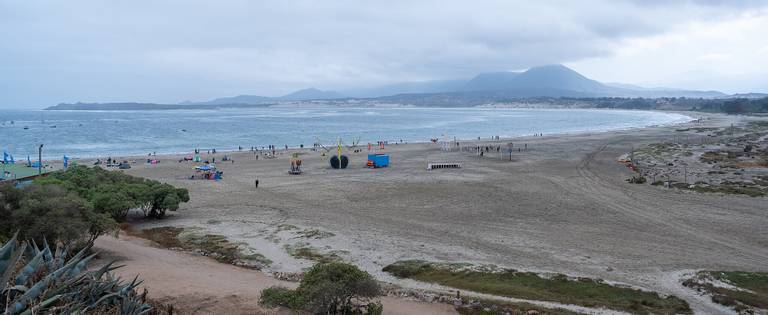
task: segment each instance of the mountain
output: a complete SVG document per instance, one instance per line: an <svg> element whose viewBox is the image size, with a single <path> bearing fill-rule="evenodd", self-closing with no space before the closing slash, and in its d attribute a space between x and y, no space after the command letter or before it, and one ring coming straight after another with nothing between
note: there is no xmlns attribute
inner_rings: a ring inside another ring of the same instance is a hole
<svg viewBox="0 0 768 315"><path fill-rule="evenodd" d="M509 88L516 77L521 74L518 72L492 72L488 73L483 73L479 74L464 84L461 90L470 91L499 90L504 90Z"/></svg>
<svg viewBox="0 0 768 315"><path fill-rule="evenodd" d="M662 97L678 97L701 98L712 98L727 97L727 95L718 91L708 91L688 90L663 87L643 87L635 85L618 83L605 83L607 86L620 89L616 91L623 91L624 94L641 97L651 97L655 98Z"/></svg>
<svg viewBox="0 0 768 315"><path fill-rule="evenodd" d="M360 98L373 98L400 94L423 93L443 93L461 90L467 82L466 80L429 80L431 81L409 82L398 83L366 88L353 89L342 91L344 95Z"/></svg>
<svg viewBox="0 0 768 315"><path fill-rule="evenodd" d="M274 103L275 100L273 98L261 96L253 95L239 95L232 97L225 97L203 102L186 102L182 105L218 105L241 104L261 104Z"/></svg>
<svg viewBox="0 0 768 315"><path fill-rule="evenodd" d="M547 65L532 68L522 73L512 75L508 77L504 90L523 89L555 89L572 91L584 93L607 93L610 88L599 82L587 78L575 71L562 65Z"/></svg>
<svg viewBox="0 0 768 315"><path fill-rule="evenodd" d="M666 88L647 88L635 85L618 83L602 83L586 77L564 65L556 64L533 67L523 72L513 72L509 71L481 73L468 80L438 80L415 82L405 82L372 87L346 90L341 93L334 91L325 91L314 88L303 89L280 97L270 97L247 95L220 98L205 102L187 103L183 104L211 105L240 104L268 104L286 101L326 100L349 98L378 98L388 101L408 100L412 101L419 99L418 103L427 103L438 100L445 102L450 97L456 97L456 101L469 99L487 101L494 99L507 99L537 97L631 97L655 98L664 97L712 98L729 97L725 94L717 91L701 91Z"/></svg>
<svg viewBox="0 0 768 315"><path fill-rule="evenodd" d="M314 88L309 88L307 89L303 89L278 98L281 100L288 100L292 101L307 100L319 100L338 99L345 98L345 96L337 92L333 91L325 91Z"/></svg>
<svg viewBox="0 0 768 315"><path fill-rule="evenodd" d="M726 94L716 91L702 91L665 88L646 88L630 84L612 83L603 83L590 79L567 67L558 64L535 67L523 72L496 72L479 74L464 86L463 91L504 91L508 97L530 97L533 92L535 96L552 97L572 97L576 95L582 95L588 97L642 97L646 98L675 97L710 98L726 96Z"/></svg>
<svg viewBox="0 0 768 315"><path fill-rule="evenodd" d="M755 99L759 99L768 97L768 93L736 93L738 94L734 94L723 97L724 98L738 98Z"/></svg>
<svg viewBox="0 0 768 315"><path fill-rule="evenodd" d="M320 100L336 99L345 98L345 96L334 91L324 91L312 88L300 90L280 97L270 97L254 95L241 95L230 97L217 98L209 101L197 102L184 102L179 104L184 106L193 105L254 105L273 104L282 101Z"/></svg>
<svg viewBox="0 0 768 315"><path fill-rule="evenodd" d="M146 104L134 103L78 104L60 104L49 109L120 109L129 110L152 109L182 109L263 106L288 101L329 100L351 98L371 98L382 101L423 106L470 106L524 98L597 98L601 97L638 98L682 97L691 98L760 98L766 94L754 93L729 95L716 91L702 91L665 88L647 88L634 85L617 83L602 83L584 76L565 66L557 64L534 67L522 72L495 72L481 73L468 80L442 80L398 83L368 88L344 91L344 95L335 91L325 91L314 88L303 89L280 97L270 97L251 95L240 95L232 97L225 97L202 102L184 102L180 104Z"/></svg>

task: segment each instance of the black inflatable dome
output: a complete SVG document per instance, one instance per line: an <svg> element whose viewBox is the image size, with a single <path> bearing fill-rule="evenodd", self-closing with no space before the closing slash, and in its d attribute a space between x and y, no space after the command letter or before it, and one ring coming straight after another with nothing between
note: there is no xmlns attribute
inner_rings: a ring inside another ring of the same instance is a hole
<svg viewBox="0 0 768 315"><path fill-rule="evenodd" d="M338 156L335 155L331 157L330 162L332 168L337 169L342 168L340 169L345 169L347 166L349 161L348 160L347 156L343 155L341 156L341 160L340 162Z"/></svg>

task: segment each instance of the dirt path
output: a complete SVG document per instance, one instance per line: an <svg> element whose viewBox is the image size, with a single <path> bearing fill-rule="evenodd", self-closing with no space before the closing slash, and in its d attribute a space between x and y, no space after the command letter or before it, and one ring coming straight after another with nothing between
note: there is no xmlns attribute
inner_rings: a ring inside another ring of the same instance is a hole
<svg viewBox="0 0 768 315"><path fill-rule="evenodd" d="M101 237L96 241L95 250L101 252L100 261L116 260L125 266L116 270L117 274L125 278L132 278L138 274L144 281L143 286L149 290L151 297L166 303L172 303L181 312L193 314L291 314L289 312L264 309L258 305L261 290L276 285L295 287L295 283L280 281L267 276L260 272L220 263L208 258L154 247L147 241L122 234L119 239L108 236ZM386 297L381 300L386 314L457 314L453 307L443 304L425 303Z"/></svg>

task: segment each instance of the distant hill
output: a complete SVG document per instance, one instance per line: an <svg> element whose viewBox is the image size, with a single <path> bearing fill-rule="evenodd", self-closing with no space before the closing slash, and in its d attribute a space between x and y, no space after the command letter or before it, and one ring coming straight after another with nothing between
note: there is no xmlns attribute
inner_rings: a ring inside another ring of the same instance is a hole
<svg viewBox="0 0 768 315"><path fill-rule="evenodd" d="M210 101L200 102L196 102L188 103L186 104L199 105L214 105L237 104L259 104L274 103L275 101L273 98L261 96L253 95L237 95L239 96L218 98Z"/></svg>
<svg viewBox="0 0 768 315"><path fill-rule="evenodd" d="M736 98L755 99L760 99L768 97L768 93L738 93L740 94L735 94L729 95L722 98Z"/></svg>
<svg viewBox="0 0 768 315"><path fill-rule="evenodd" d="M338 99L345 98L345 96L337 92L333 91L325 91L314 88L309 88L307 89L303 89L278 98L280 100L289 100L293 101L304 100L317 100Z"/></svg>
<svg viewBox="0 0 768 315"><path fill-rule="evenodd" d="M483 73L479 74L464 84L461 88L461 90L470 91L504 90L510 88L513 84L515 78L521 74L518 72L492 72L490 73Z"/></svg>
<svg viewBox="0 0 768 315"><path fill-rule="evenodd" d="M217 98L209 101L195 102L185 102L179 105L226 105L245 104L249 105L266 104L272 104L281 101L293 101L338 99L345 98L345 96L335 91L325 91L314 88L307 88L279 97L270 97L254 95L240 95L232 97L227 97Z"/></svg>
<svg viewBox="0 0 768 315"><path fill-rule="evenodd" d="M544 89L553 89L580 92L581 93L607 93L611 88L599 82L587 78L575 71L562 65L547 65L545 66L535 67L521 73L512 75L505 78L506 83L502 90ZM483 90L498 90L486 88Z"/></svg>
<svg viewBox="0 0 768 315"><path fill-rule="evenodd" d="M717 91L700 91L665 88L646 88L630 84L612 83L605 84L588 78L565 66L557 64L534 67L524 72L495 72L481 73L468 80L431 81L400 83L376 87L346 91L347 95L358 97L381 97L391 100L403 98L402 94L429 94L444 93L460 95L464 98L469 94L455 94L462 92L494 91L488 95L504 95L509 98L538 96L547 97L569 97L580 95L587 97L644 97L648 98L665 97L687 97L704 98L723 97L727 95ZM470 95L479 95L477 92Z"/></svg>
<svg viewBox="0 0 768 315"><path fill-rule="evenodd" d="M231 108L243 108L268 106L268 104L255 105L251 104L224 104L220 105L206 104L189 104L185 105L175 104L136 103L127 102L125 103L79 103L61 103L57 105L45 108L45 110L179 110L202 109Z"/></svg>
<svg viewBox="0 0 768 315"><path fill-rule="evenodd" d="M371 98L401 94L412 93L443 93L447 92L460 91L467 82L466 80L429 80L431 81L411 82L405 82L385 85L368 88L361 88L342 91L344 95L357 98Z"/></svg>
<svg viewBox="0 0 768 315"><path fill-rule="evenodd" d="M101 104L59 104L48 109L112 109L131 110L154 109L186 109L228 107L262 106L284 102L365 98L374 102L379 101L420 106L471 106L515 99L544 97L549 98L565 97L570 98L602 98L606 97L629 98L670 98L677 97L710 99L717 98L761 98L767 94L756 93L729 95L716 91L702 91L667 88L647 88L634 85L617 83L602 83L584 76L568 67L558 64L534 67L522 72L495 72L481 73L468 80L443 80L397 83L375 87L347 90L342 93L311 88L304 89L279 97L271 97L252 95L242 95L221 98L200 102L186 102L179 104L113 103Z"/></svg>

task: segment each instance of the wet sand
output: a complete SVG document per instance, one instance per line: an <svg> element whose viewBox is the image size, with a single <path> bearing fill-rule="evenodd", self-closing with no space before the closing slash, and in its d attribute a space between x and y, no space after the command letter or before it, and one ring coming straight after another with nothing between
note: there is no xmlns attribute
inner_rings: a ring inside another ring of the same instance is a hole
<svg viewBox="0 0 768 315"><path fill-rule="evenodd" d="M220 162L225 153L204 154L203 159L215 158L225 177L222 181L189 180L195 163L178 161L182 156L158 156L159 165L147 165L145 157L138 157L129 174L151 178L189 189L192 200L164 220L139 223L142 228L168 225L195 227L245 243L274 261L268 271L297 271L313 262L292 258L284 246L309 246L320 252L333 252L384 280L408 286L423 286L414 282L400 281L380 271L382 267L398 260L414 259L491 264L525 270L555 272L604 279L680 296L694 302L672 277L686 270L701 269L768 270L768 200L764 198L684 192L646 185L629 184L625 180L633 174L616 160L634 147L671 138L681 126L667 126L603 133L533 137L495 141L460 141L461 146L476 144L506 147L509 142L515 143L511 162L494 151L479 157L469 152L443 152L438 144L389 145L378 152L391 154L391 167L371 170L365 167L367 148L362 145L362 153L345 152L350 158L349 169L331 170L328 160L333 151L292 150L302 153L304 175L288 175L290 154L286 152L273 159L257 158L249 151L227 153L235 162ZM687 126L728 126L742 118L711 115L704 123ZM436 161L459 162L463 168L426 171L427 163ZM332 237L306 238L297 232L314 229L333 233ZM691 305L698 311L712 311L705 306ZM515 151L527 143L528 151Z"/></svg>

